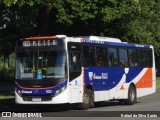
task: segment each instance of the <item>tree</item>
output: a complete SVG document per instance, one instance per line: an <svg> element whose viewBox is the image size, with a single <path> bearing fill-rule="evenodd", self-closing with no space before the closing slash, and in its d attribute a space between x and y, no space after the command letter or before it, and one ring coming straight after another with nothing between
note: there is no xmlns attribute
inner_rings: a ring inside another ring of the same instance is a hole
<svg viewBox="0 0 160 120"><path fill-rule="evenodd" d="M2 6L3 4L2 12L0 12L2 16L0 20L2 21L0 26L6 25L5 29L10 33L14 33L16 31L9 31L9 26L14 26L17 32L18 36L22 37L29 36L44 35L65 34L70 36L81 35L99 35L112 37L116 37L122 39L122 41L127 41L133 43L146 44L150 44L154 45L157 57L159 56L160 50L160 23L159 25L160 19L159 17L160 13L160 1L156 0L95 0L64 0L66 1L58 0L45 0L47 1L39 0L32 0L28 1L22 0L18 1L16 0L1 0Z"/></svg>
<svg viewBox="0 0 160 120"><path fill-rule="evenodd" d="M127 29L125 31L125 35L121 36L121 38L129 42L143 44L150 44L154 46L155 48L156 55L159 56L160 52L159 47L160 49L160 17L159 19L160 11L159 13L160 7L160 2L155 0L151 0L145 1L146 0L141 0L137 5L135 8L136 8L134 12L128 16L123 17L122 20L123 21L129 20L128 21L128 22L123 24L122 22L123 29Z"/></svg>

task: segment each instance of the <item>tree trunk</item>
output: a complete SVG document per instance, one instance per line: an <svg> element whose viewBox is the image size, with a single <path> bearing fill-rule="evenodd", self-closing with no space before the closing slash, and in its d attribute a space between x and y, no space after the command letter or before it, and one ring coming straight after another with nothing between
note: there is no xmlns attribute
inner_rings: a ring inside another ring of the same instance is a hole
<svg viewBox="0 0 160 120"><path fill-rule="evenodd" d="M5 66L6 56L4 54L3 59L3 80L5 80Z"/></svg>
<svg viewBox="0 0 160 120"><path fill-rule="evenodd" d="M38 23L39 35L48 35L49 33L49 29L50 19L50 15L52 8L52 7L53 6L50 5L42 7L39 11Z"/></svg>
<svg viewBox="0 0 160 120"><path fill-rule="evenodd" d="M3 71L5 71L5 58L6 58L4 54L3 63Z"/></svg>
<svg viewBox="0 0 160 120"><path fill-rule="evenodd" d="M8 55L8 72L11 68L11 57L12 56Z"/></svg>

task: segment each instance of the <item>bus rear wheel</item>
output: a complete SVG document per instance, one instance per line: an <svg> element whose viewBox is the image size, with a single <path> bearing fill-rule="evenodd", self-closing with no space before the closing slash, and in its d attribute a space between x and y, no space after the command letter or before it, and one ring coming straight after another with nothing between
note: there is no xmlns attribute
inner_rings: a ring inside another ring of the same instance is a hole
<svg viewBox="0 0 160 120"><path fill-rule="evenodd" d="M128 99L125 100L125 104L130 105L134 105L136 101L136 97L137 99L136 94L136 90L134 86L132 84L129 88L128 95Z"/></svg>
<svg viewBox="0 0 160 120"><path fill-rule="evenodd" d="M84 110L86 110L90 108L91 107L92 97L92 91L88 89L85 89L83 94L82 103L79 104L79 109Z"/></svg>

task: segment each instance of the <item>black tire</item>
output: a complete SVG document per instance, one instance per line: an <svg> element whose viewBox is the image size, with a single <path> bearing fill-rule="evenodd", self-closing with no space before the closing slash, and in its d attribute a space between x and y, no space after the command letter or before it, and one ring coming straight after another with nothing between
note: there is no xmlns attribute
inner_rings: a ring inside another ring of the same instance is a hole
<svg viewBox="0 0 160 120"><path fill-rule="evenodd" d="M93 108L95 107L94 99L94 95L93 91L89 89L90 94L91 96L90 107Z"/></svg>
<svg viewBox="0 0 160 120"><path fill-rule="evenodd" d="M134 86L132 84L129 88L128 95L128 99L125 100L125 104L130 105L134 105L136 101L137 97L136 94L136 90Z"/></svg>
<svg viewBox="0 0 160 120"><path fill-rule="evenodd" d="M79 109L84 110L86 110L90 108L91 107L91 103L92 99L91 101L92 97L92 93L91 90L85 89L83 94L82 103L79 104Z"/></svg>

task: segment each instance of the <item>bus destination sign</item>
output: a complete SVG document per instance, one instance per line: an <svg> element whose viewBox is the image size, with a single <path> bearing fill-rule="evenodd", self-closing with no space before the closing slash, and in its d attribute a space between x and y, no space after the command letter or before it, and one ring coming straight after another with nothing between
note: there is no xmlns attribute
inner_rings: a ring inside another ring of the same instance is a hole
<svg viewBox="0 0 160 120"><path fill-rule="evenodd" d="M35 47L48 46L57 46L62 44L59 44L60 41L54 40L37 40L35 41L23 41L23 47ZM62 42L63 41L61 41L61 42Z"/></svg>

